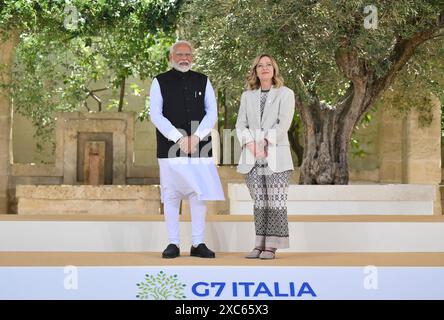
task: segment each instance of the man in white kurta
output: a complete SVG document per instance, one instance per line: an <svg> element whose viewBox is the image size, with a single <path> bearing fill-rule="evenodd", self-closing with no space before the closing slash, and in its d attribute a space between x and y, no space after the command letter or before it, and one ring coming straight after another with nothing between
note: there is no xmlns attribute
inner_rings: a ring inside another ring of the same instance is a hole
<svg viewBox="0 0 444 320"><path fill-rule="evenodd" d="M192 246L189 255L205 258L214 258L215 254L204 243L206 200L224 200L223 191L214 160L211 156L200 156L199 145L209 135L217 120L217 106L214 91L209 80L203 75L190 71L192 56L192 49L190 43L183 41L179 41L172 46L170 53L170 59L173 69L154 78L150 90L150 118L162 136L158 138L158 160L160 172L161 200L164 205L164 214L168 232L169 244L161 256L165 258L174 258L180 256L179 212L182 199L188 199L190 204L192 231ZM203 96L204 117L199 121L188 122L189 135L183 128L178 128L173 125L174 122L179 123L184 115L190 114L189 105L189 100L195 98L195 108L200 108L199 96ZM202 90L186 91L194 85L188 82L190 74L206 81ZM168 97L168 103L163 99L179 86L183 86L179 91L172 93L173 97ZM159 152L159 147L164 149L166 145L172 150L166 157L164 151ZM181 156L177 156L175 151L180 148ZM183 98L179 97L178 92L184 92ZM186 108L186 112L177 108ZM175 114L181 114L178 119ZM167 103L169 109L165 110ZM170 102L175 102L175 106Z"/></svg>

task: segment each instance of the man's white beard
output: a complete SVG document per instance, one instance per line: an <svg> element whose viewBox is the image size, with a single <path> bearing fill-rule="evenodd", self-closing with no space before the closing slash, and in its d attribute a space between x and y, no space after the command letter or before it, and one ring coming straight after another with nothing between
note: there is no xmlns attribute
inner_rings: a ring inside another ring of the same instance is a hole
<svg viewBox="0 0 444 320"><path fill-rule="evenodd" d="M193 64L190 63L186 66L181 66L177 63L173 61L171 63L173 68L181 72L187 72L191 69L191 65Z"/></svg>

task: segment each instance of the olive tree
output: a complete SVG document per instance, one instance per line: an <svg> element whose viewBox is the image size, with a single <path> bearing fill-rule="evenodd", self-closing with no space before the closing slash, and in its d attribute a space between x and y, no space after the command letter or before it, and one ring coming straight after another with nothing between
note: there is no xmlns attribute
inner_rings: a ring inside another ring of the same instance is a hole
<svg viewBox="0 0 444 320"><path fill-rule="evenodd" d="M304 148L301 167L300 184L347 184L349 179L348 166L348 153L353 130L371 109L376 107L387 91L396 88L398 107L408 109L412 101L423 103L431 91L443 101L444 43L444 1L400 0L395 1L379 0L370 1L354 0L274 0L257 1L217 0L213 1L191 0L186 3L181 24L181 32L196 43L199 67L214 79L218 87L235 91L244 83L245 75L254 56L267 51L276 57L289 87L295 90L297 112L303 124L303 134ZM424 93L422 98L417 97Z"/></svg>

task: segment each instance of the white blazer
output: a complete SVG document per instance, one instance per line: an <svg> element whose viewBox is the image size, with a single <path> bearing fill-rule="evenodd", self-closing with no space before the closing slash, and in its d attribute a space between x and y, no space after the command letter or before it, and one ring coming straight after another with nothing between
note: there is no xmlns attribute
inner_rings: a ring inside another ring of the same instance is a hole
<svg viewBox="0 0 444 320"><path fill-rule="evenodd" d="M267 160L269 168L274 172L281 172L294 169L288 137L288 133L293 117L295 109L295 101L294 92L287 87L283 86L278 88L272 87L268 94L261 122L260 111L260 96L261 92L260 88L255 90L250 90L243 92L242 96L236 124L236 131L242 150L237 169L238 172L246 174L254 167L255 161L253 154L246 148L245 144L254 141L261 141L265 138L268 142L268 151Z"/></svg>

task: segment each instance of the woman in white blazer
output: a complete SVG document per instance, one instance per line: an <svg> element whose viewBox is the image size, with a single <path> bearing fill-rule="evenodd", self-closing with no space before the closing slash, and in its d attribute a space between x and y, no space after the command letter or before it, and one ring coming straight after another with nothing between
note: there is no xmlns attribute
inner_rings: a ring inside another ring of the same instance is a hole
<svg viewBox="0 0 444 320"><path fill-rule="evenodd" d="M280 248L289 248L288 222L286 205L289 182L291 174L294 169L291 154L290 146L287 133L293 119L295 104L294 94L292 90L284 86L277 63L271 55L263 54L254 59L251 70L247 78L247 91L243 92L236 124L236 133L242 148L237 171L246 175L246 183L254 203L255 238L255 247L245 258L274 259L276 250Z"/></svg>

